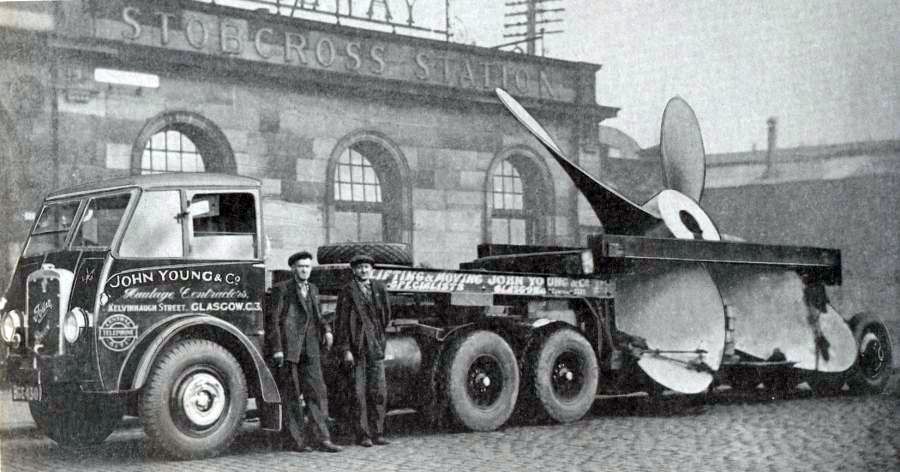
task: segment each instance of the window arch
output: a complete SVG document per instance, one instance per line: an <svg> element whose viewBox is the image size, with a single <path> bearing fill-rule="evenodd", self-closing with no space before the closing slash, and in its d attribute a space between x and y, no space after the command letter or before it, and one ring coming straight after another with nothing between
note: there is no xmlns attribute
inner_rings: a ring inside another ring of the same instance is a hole
<svg viewBox="0 0 900 472"><path fill-rule="evenodd" d="M224 134L213 122L196 113L184 111L169 111L151 118L143 127L132 149L131 174L171 172L212 172L236 174L237 170L233 152Z"/></svg>
<svg viewBox="0 0 900 472"><path fill-rule="evenodd" d="M411 193L409 189L409 170L404 157L396 145L378 133L365 131L355 133L341 140L332 153L327 172L326 200L328 204L326 228L328 242L365 241L405 242L411 245Z"/></svg>
<svg viewBox="0 0 900 472"><path fill-rule="evenodd" d="M553 230L552 209L554 207L554 193L549 171L544 161L531 149L524 147L517 147L500 152L489 166L485 187L486 198L485 225L485 241L495 244L546 245Z"/></svg>

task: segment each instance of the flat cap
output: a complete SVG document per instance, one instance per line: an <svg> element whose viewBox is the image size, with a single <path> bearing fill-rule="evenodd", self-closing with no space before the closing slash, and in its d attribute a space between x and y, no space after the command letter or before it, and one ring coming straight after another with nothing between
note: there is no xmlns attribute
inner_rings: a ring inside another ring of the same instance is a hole
<svg viewBox="0 0 900 472"><path fill-rule="evenodd" d="M303 259L314 259L311 253L307 251L300 251L291 255L288 259L288 265L291 266L298 260Z"/></svg>
<svg viewBox="0 0 900 472"><path fill-rule="evenodd" d="M357 254L350 259L350 263L351 267L355 266L362 263L368 263L374 266L375 262L373 257L367 254Z"/></svg>

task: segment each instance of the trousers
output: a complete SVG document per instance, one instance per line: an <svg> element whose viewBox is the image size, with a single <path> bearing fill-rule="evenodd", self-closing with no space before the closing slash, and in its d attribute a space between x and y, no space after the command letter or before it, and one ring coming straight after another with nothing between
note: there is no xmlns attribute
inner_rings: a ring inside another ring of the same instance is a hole
<svg viewBox="0 0 900 472"><path fill-rule="evenodd" d="M356 360L351 370L351 380L353 387L352 417L356 433L358 438L367 437L371 439L384 435L384 422L386 410L387 391L384 364L383 360L372 359L363 352Z"/></svg>
<svg viewBox="0 0 900 472"><path fill-rule="evenodd" d="M328 412L327 393L319 360L312 361L303 354L298 363L288 362L282 370L283 378L282 384L286 395L285 399L287 422L287 429L291 437L298 447L306 446L306 436L305 435L306 423L300 397L303 396L312 423L311 428L314 439L317 443L331 439L327 424Z"/></svg>

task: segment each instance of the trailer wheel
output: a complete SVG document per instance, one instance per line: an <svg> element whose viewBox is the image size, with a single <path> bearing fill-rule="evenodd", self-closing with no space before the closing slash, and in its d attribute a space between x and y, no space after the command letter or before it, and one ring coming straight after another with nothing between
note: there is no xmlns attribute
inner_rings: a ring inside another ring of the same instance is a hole
<svg viewBox="0 0 900 472"><path fill-rule="evenodd" d="M48 389L48 398L40 401L29 401L29 411L39 430L48 437L67 449L80 449L101 443L108 437L119 423L124 413L124 402L106 398L84 394L74 385L57 388Z"/></svg>
<svg viewBox="0 0 900 472"><path fill-rule="evenodd" d="M880 393L885 389L892 371L892 344L887 328L881 320L869 313L861 313L854 316L849 323L857 342L858 354L856 362L851 369L848 380L851 392L866 394Z"/></svg>
<svg viewBox="0 0 900 472"><path fill-rule="evenodd" d="M216 456L229 446L243 420L247 401L247 388L245 378L240 366L234 356L221 346L208 340L185 339L175 343L165 350L155 362L143 394L141 409L145 430L152 448L178 459L193 459Z"/></svg>
<svg viewBox="0 0 900 472"><path fill-rule="evenodd" d="M358 254L368 254L379 264L384 264L408 266L413 266L413 259L407 244L399 243L369 242L347 242L319 246L316 255L318 264L337 264L348 263L352 257Z"/></svg>
<svg viewBox="0 0 900 472"><path fill-rule="evenodd" d="M570 329L558 329L548 336L541 342L538 348L529 354L529 372L531 393L541 406L547 416L560 423L566 423L580 420L593 405L599 380L598 363L593 349L588 341L579 333Z"/></svg>
<svg viewBox="0 0 900 472"><path fill-rule="evenodd" d="M497 429L507 421L514 410L519 387L519 371L514 352L505 340L497 334L487 331L476 331L454 341L447 354L445 369L447 398L452 416L463 426L474 431L489 431Z"/></svg>

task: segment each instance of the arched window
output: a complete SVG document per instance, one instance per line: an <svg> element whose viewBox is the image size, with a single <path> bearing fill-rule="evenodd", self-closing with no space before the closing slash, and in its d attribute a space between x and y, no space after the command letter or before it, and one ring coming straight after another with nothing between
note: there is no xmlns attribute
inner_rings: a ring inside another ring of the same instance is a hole
<svg viewBox="0 0 900 472"><path fill-rule="evenodd" d="M528 216L524 209L524 204L522 180L516 167L508 160L503 160L492 175L492 196L493 208L491 220L493 242L500 244L525 244L529 241L527 228Z"/></svg>
<svg viewBox="0 0 900 472"><path fill-rule="evenodd" d="M332 154L328 169L328 184L326 188L326 199L328 206L326 217L327 238L329 242L368 241L400 242L411 243L411 199L408 166L398 146L377 132L363 131L348 136L339 142Z"/></svg>
<svg viewBox="0 0 900 472"><path fill-rule="evenodd" d="M548 235L552 234L552 224L553 192L549 171L541 158L531 150L523 147L508 150L498 155L490 167L486 183L487 227L486 241L495 244L538 245L548 244Z"/></svg>
<svg viewBox="0 0 900 472"><path fill-rule="evenodd" d="M233 152L224 134L213 122L196 113L184 111L169 111L153 117L145 124L132 149L132 174L145 174L169 172L212 172L236 174L237 170Z"/></svg>
<svg viewBox="0 0 900 472"><path fill-rule="evenodd" d="M354 146L344 150L339 157L334 177L335 225L335 241L384 241L384 213L385 205L383 204L381 180L369 159L360 150L361 146Z"/></svg>
<svg viewBox="0 0 900 472"><path fill-rule="evenodd" d="M205 168L202 157L191 139L176 129L166 129L155 134L147 141L141 160L140 170L142 174L147 174L169 172L203 172Z"/></svg>

